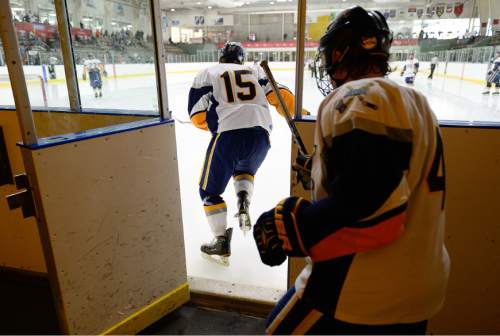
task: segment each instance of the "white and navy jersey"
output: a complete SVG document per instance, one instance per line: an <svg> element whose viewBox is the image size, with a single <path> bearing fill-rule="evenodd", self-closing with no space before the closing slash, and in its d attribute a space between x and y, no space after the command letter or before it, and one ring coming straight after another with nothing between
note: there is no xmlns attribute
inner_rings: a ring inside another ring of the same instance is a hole
<svg viewBox="0 0 500 336"><path fill-rule="evenodd" d="M497 71L500 69L500 57L495 57L497 58L492 59L490 67L492 69L490 70Z"/></svg>
<svg viewBox="0 0 500 336"><path fill-rule="evenodd" d="M255 67L230 63L221 63L201 71L195 78L189 94L188 111L190 117L194 124L201 128L197 123L198 115L201 122L205 122L209 130L213 133L219 133L235 129L261 127L270 132L273 127L266 94L271 92L271 88L266 78Z"/></svg>
<svg viewBox="0 0 500 336"><path fill-rule="evenodd" d="M406 77L410 77L415 75L418 71L419 67L419 63L417 59L415 58L411 59L409 59L405 62L404 67L404 76Z"/></svg>
<svg viewBox="0 0 500 336"><path fill-rule="evenodd" d="M439 58L436 56L432 57L432 58L430 63L434 65L437 65L439 62Z"/></svg>
<svg viewBox="0 0 500 336"><path fill-rule="evenodd" d="M496 57L490 61L489 71L494 72L500 72L500 57Z"/></svg>
<svg viewBox="0 0 500 336"><path fill-rule="evenodd" d="M302 239L307 244L310 264L302 271L296 282L297 292L318 307L331 310L336 318L342 321L360 324L385 324L410 323L425 320L433 316L443 305L449 271L449 258L444 243L445 226L444 197L445 186L443 148L437 121L425 97L413 89L401 86L386 78L367 78L346 83L327 96L319 108L315 133L316 154L313 159L314 201L301 215L304 221L301 230Z"/></svg>
<svg viewBox="0 0 500 336"><path fill-rule="evenodd" d="M100 69L101 61L97 59L90 59L84 61L84 65L87 69L89 71L97 71Z"/></svg>

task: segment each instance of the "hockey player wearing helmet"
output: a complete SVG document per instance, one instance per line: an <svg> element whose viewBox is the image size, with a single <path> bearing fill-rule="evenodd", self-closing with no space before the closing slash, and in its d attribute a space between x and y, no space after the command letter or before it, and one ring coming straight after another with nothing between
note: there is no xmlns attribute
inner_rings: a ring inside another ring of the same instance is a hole
<svg viewBox="0 0 500 336"><path fill-rule="evenodd" d="M285 198L274 208L260 216L254 227L254 235L262 262L270 266L279 265L289 256L305 256L307 263L292 287L276 306L267 319L267 332L273 334L425 334L427 320L438 312L443 305L449 270L449 259L444 243L444 202L445 180L443 149L437 121L425 97L410 87L404 87L386 79L391 35L384 17L378 11L367 11L360 7L353 7L340 14L321 39L319 48L323 80L318 80L319 88L327 95L319 108L315 130L315 153L312 166L312 177L314 181L313 203L297 197Z"/></svg>
<svg viewBox="0 0 500 336"><path fill-rule="evenodd" d="M105 75L105 70L104 66L101 61L93 56L94 55L89 54L87 58L84 62L82 80L86 80L88 72L89 83L94 92L95 97L102 97L102 79L101 74Z"/></svg>
<svg viewBox="0 0 500 336"><path fill-rule="evenodd" d="M227 42L220 52L219 64L210 67L197 74L189 93L188 113L192 122L198 128L211 131L212 135L207 151L199 182L199 191L210 228L214 236L213 242L201 245L201 252L215 261L228 266L228 258L231 254L230 243L233 228L227 228L227 207L222 194L232 176L238 200L238 211L237 215L241 229L245 232L251 229L251 222L249 216L249 205L252 197L254 176L265 158L270 147L269 137L272 127L272 122L268 102L278 108L277 100L268 81L260 67L244 65L244 50L240 43ZM280 89L289 109L294 110L294 97L286 87Z"/></svg>
<svg viewBox="0 0 500 336"><path fill-rule="evenodd" d="M489 69L486 76L486 86L482 93L485 94L490 94L490 90L493 82L495 85L495 90L493 91L493 95L499 95L500 93L500 51L496 51L496 55L490 62Z"/></svg>

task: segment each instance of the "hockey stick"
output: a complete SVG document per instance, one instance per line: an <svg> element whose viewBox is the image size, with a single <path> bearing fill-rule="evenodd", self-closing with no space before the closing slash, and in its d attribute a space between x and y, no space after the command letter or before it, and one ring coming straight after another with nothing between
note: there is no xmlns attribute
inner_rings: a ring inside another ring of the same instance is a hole
<svg viewBox="0 0 500 336"><path fill-rule="evenodd" d="M297 172L297 180L302 183L304 190L311 190L313 187L313 182L310 175L310 170L305 167L306 163L311 160L311 156L309 155L300 135L284 101L281 95L277 84L270 69L266 60L264 60L259 64L263 69L276 96L280 105L284 112L285 118L290 129L295 143L298 147L299 153L299 158L297 158L296 163L291 167ZM303 164L298 163L301 156L304 160Z"/></svg>
<svg viewBox="0 0 500 336"><path fill-rule="evenodd" d="M264 71L278 100L280 107L283 109L286 121L291 131L294 141L298 147L300 154L305 157L309 157L307 150L298 131L294 122L282 97L279 90L278 86L268 65L267 60L263 60L260 64Z"/></svg>
<svg viewBox="0 0 500 336"><path fill-rule="evenodd" d="M179 119L176 117L172 115L172 117L173 119L181 124L192 124L192 122L190 121Z"/></svg>

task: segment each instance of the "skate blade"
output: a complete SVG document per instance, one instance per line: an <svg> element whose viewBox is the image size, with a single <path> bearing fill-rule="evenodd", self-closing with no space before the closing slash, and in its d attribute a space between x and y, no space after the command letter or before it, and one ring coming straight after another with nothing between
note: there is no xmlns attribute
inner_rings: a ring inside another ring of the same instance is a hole
<svg viewBox="0 0 500 336"><path fill-rule="evenodd" d="M230 256L228 256L208 255L208 254L201 252L202 257L207 260L213 263L226 267L230 266L229 257Z"/></svg>
<svg viewBox="0 0 500 336"><path fill-rule="evenodd" d="M250 218L248 214L246 213L240 213L238 216L240 229L243 231L244 236L245 236L247 232L251 230L252 226Z"/></svg>

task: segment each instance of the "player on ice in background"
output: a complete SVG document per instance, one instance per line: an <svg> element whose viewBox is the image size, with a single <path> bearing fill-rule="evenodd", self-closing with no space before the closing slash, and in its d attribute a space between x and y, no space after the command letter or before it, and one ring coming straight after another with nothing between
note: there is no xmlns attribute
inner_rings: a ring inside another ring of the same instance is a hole
<svg viewBox="0 0 500 336"><path fill-rule="evenodd" d="M490 94L490 90L493 82L495 85L495 89L493 93L491 94L495 95L499 95L500 93L500 51L496 51L496 57L491 60L490 64L489 69L486 76L486 86L483 92L481 93L486 94Z"/></svg>
<svg viewBox="0 0 500 336"><path fill-rule="evenodd" d="M424 96L411 88L400 85L386 78L392 35L382 14L377 11L367 11L358 6L340 13L320 41L319 52L325 70L329 75L327 95L319 107L315 130L315 153L312 164L312 177L314 181L313 202L297 197L285 198L274 208L260 216L254 227L254 235L262 262L271 266L282 264L288 256L306 256L307 264L292 287L273 309L267 320L267 332L271 334L425 334L427 320L437 313L443 305L449 272L449 258L444 244L445 222L444 206L445 180L442 142L437 120ZM320 90L325 91L325 83L317 83Z"/></svg>
<svg viewBox="0 0 500 336"><path fill-rule="evenodd" d="M410 54L401 72L401 77L402 75L404 79L407 84L413 84L417 73L418 73L419 67L419 63L417 58L412 54Z"/></svg>
<svg viewBox="0 0 500 336"><path fill-rule="evenodd" d="M49 61L48 70L50 79L56 79L56 75L55 66L58 62L58 61L57 57L51 56L49 57Z"/></svg>
<svg viewBox="0 0 500 336"><path fill-rule="evenodd" d="M438 65L439 61L439 59L436 54L433 54L433 57L431 58L430 67L430 73L428 77L428 79L433 79L433 77L435 70Z"/></svg>
<svg viewBox="0 0 500 336"><path fill-rule="evenodd" d="M102 97L102 82L101 73L105 76L105 71L103 63L99 59L95 58L91 55L89 55L87 60L84 61L83 75L83 79L86 80L88 75L90 85L94 92L95 97Z"/></svg>
<svg viewBox="0 0 500 336"><path fill-rule="evenodd" d="M188 113L192 122L198 128L211 131L212 135L207 151L199 183L199 191L208 223L215 238L211 242L201 246L201 250L204 255L211 256L213 260L228 266L228 258L231 254L230 245L232 228L227 228L227 206L221 195L232 176L238 201L238 216L240 228L244 231L251 230L251 222L249 216L249 209L254 187L254 176L265 158L270 147L269 136L272 129L272 123L268 102L277 107L278 103L270 85L259 65L248 66L244 65L244 48L238 43L228 41L220 51L219 64L210 67L197 74L189 93ZM293 109L295 96L287 89L283 87L279 90L287 103L287 107Z"/></svg>

